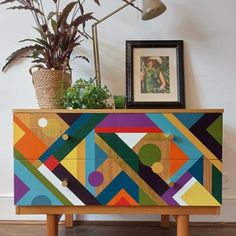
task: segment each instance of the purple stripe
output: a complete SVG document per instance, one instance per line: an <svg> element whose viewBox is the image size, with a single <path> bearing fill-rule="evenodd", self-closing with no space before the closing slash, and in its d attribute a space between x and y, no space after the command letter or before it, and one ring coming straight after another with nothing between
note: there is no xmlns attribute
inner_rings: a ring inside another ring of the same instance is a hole
<svg viewBox="0 0 236 236"><path fill-rule="evenodd" d="M180 205L173 199L173 196L189 181L192 177L192 175L188 172L187 172L176 182L175 182L174 186L170 188L161 196L163 200L165 200L166 203L171 206L176 206Z"/></svg>
<svg viewBox="0 0 236 236"><path fill-rule="evenodd" d="M82 184L61 164L59 164L52 172L62 181L65 179L67 179L69 184L68 187L85 205L101 205L101 204Z"/></svg>
<svg viewBox="0 0 236 236"><path fill-rule="evenodd" d="M110 127L152 127L158 127L144 114L109 114L97 127L101 128Z"/></svg>

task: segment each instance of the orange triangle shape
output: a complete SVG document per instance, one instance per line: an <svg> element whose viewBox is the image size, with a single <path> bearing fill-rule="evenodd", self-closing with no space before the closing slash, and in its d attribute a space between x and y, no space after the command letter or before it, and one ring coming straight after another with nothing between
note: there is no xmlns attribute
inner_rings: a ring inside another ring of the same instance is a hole
<svg viewBox="0 0 236 236"><path fill-rule="evenodd" d="M189 159L187 155L172 141L170 143L170 175L172 175L186 163Z"/></svg>
<svg viewBox="0 0 236 236"><path fill-rule="evenodd" d="M113 197L114 198L109 201L107 205L112 206L136 206L139 204L123 189L122 189Z"/></svg>

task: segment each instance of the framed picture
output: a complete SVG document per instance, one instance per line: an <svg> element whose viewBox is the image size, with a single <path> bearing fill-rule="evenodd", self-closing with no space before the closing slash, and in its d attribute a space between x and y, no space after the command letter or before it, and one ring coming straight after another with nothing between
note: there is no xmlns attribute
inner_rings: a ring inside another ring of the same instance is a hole
<svg viewBox="0 0 236 236"><path fill-rule="evenodd" d="M126 84L127 108L185 108L184 79L183 47L183 41L126 41Z"/></svg>

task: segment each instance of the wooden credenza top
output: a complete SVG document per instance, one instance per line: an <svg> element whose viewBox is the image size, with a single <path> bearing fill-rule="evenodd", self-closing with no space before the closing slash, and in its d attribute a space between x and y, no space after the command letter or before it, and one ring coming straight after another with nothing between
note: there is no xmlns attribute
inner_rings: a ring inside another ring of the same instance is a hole
<svg viewBox="0 0 236 236"><path fill-rule="evenodd" d="M13 109L13 112L30 113L223 113L225 109Z"/></svg>

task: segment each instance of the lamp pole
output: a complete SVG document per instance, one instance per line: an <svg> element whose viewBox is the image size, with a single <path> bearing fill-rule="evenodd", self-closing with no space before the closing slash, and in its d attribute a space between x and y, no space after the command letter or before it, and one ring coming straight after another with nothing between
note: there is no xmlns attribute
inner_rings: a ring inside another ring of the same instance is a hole
<svg viewBox="0 0 236 236"><path fill-rule="evenodd" d="M97 25L101 23L112 16L126 7L130 5L143 13L142 18L144 20L149 20L154 18L158 16L163 13L166 9L166 6L160 1L162 0L143 0L144 11L141 10L132 3L136 1L137 0L122 0L126 3L109 14L101 19L97 21L92 25L92 29L93 45L94 56L95 74L96 84L100 86L101 84L101 77L100 66L99 51L98 40Z"/></svg>
<svg viewBox="0 0 236 236"><path fill-rule="evenodd" d="M101 77L100 66L99 51L98 40L97 25L101 23L112 16L126 7L132 4L132 3L137 0L128 0L127 3L115 10L106 16L101 19L97 21L92 25L92 29L93 45L94 59L95 73L96 83L97 85L101 85Z"/></svg>

